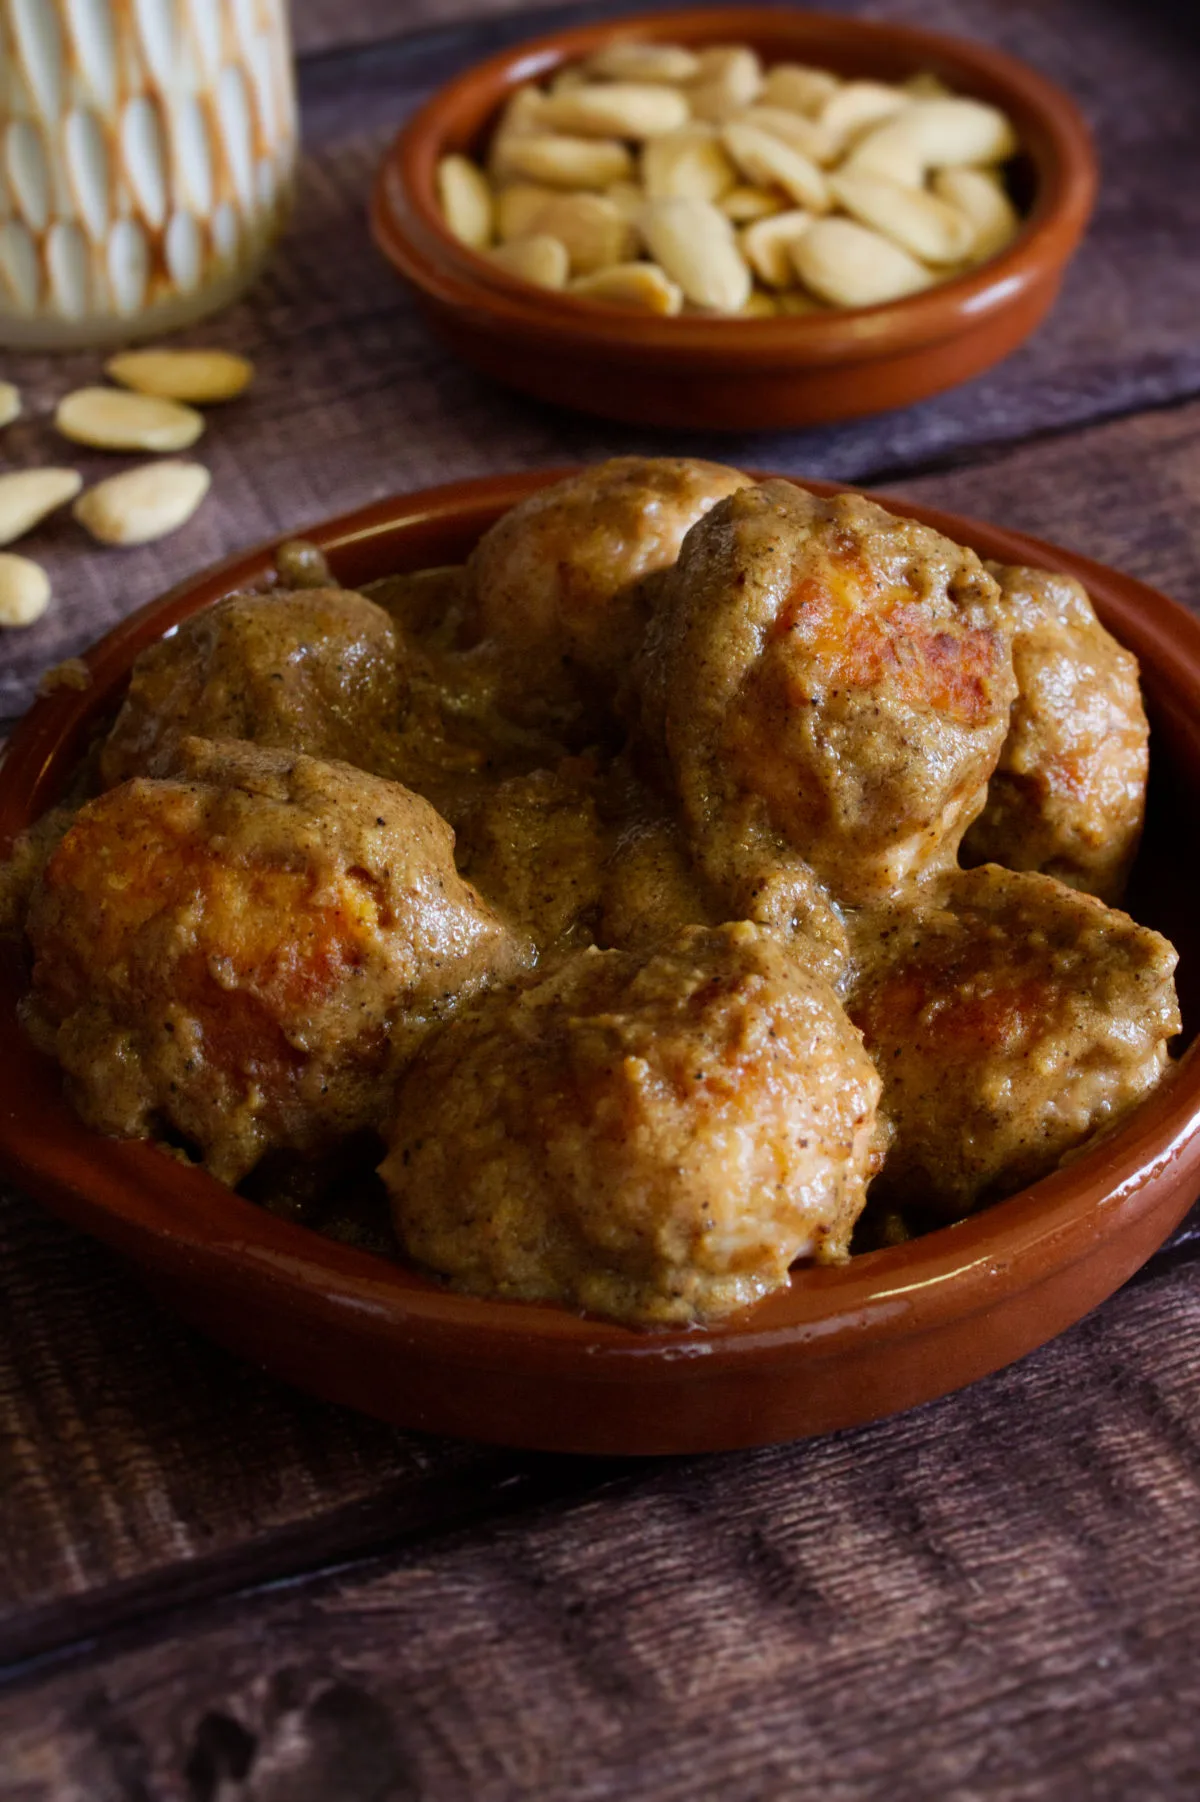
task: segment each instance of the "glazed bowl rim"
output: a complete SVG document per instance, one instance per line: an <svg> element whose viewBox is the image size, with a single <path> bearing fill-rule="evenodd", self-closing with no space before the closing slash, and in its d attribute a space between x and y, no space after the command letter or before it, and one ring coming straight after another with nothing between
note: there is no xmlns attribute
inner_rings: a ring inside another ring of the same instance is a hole
<svg viewBox="0 0 1200 1802"><path fill-rule="evenodd" d="M436 91L402 126L380 164L372 194L371 223L376 242L401 273L437 302L521 336L541 335L558 346L689 364L769 365L784 356L790 366L864 362L926 348L979 325L1055 275L1079 242L1093 207L1097 184L1096 157L1086 123L1071 96L1030 65L992 46L918 27L799 9L699 7L571 26L524 41L470 66ZM443 222L433 189L437 157L458 129L490 116L506 90L624 35L714 42L734 19L751 44L782 32L801 44L826 33L901 52L922 67L939 63L1004 91L1015 110L1036 120L1040 143L1024 146L1037 165L1037 190L1031 211L1011 245L980 266L896 302L811 315L746 320L689 315L660 318L612 308L583 297L533 287L456 241Z"/></svg>
<svg viewBox="0 0 1200 1802"><path fill-rule="evenodd" d="M148 1143L107 1140L85 1128L64 1102L55 1065L32 1051L15 1021L15 1007L25 979L19 958L11 950L0 965L0 1168L67 1218L139 1260L188 1279L202 1267L250 1307L263 1284L296 1291L318 1315L366 1311L386 1333L417 1337L451 1362L536 1371L565 1357L585 1357L591 1373L617 1382L634 1378L647 1359L702 1359L707 1372L788 1357L802 1344L831 1355L868 1337L874 1344L985 1311L1001 1294L1032 1287L1053 1271L1084 1259L1097 1241L1139 1212L1139 1200L1173 1165L1200 1184L1200 1038L1192 1042L1167 1081L1118 1129L1062 1169L968 1220L833 1268L796 1270L785 1290L711 1328L631 1329L553 1305L487 1300L455 1293L410 1269L282 1220ZM9 739L0 766L0 854L6 854L14 833L45 809L82 747L90 725L116 698L136 652L212 601L269 577L275 549L291 532L200 573L127 618L84 654L93 682L87 693L61 688L36 701ZM1182 714L1195 713L1200 692L1200 622L1156 589L1044 541L900 498L872 497L1004 562L1032 562L1080 576L1110 619L1119 612ZM481 478L387 498L304 532L335 560L366 559L424 528L477 532L505 509L569 470L552 469ZM816 493L862 492L837 483L802 481ZM358 582L390 572L382 563Z"/></svg>

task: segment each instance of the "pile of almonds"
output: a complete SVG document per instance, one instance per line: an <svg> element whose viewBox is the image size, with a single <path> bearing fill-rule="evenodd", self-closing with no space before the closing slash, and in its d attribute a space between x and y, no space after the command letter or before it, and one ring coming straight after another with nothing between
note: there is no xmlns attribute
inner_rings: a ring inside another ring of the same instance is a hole
<svg viewBox="0 0 1200 1802"><path fill-rule="evenodd" d="M61 436L90 448L129 453L171 453L189 449L205 430L205 421L195 407L233 399L246 390L255 372L248 360L220 350L146 350L124 352L110 359L105 371L120 387L87 387L68 394L57 407L54 423ZM58 508L74 501L73 516L102 544L124 546L145 544L165 536L190 520L209 489L211 476L201 464L172 458L135 467L97 483L84 494L82 477L72 468L41 467L0 475L0 546L7 546L30 532ZM37 564L21 556L0 552L0 627L31 625L45 613L50 597L50 580ZM21 412L20 394L12 384L0 382L0 428L12 422Z"/></svg>
<svg viewBox="0 0 1200 1802"><path fill-rule="evenodd" d="M545 87L526 83L511 94L488 147L484 169L463 154L443 157L437 170L438 197L448 228L460 241L528 281L647 313L763 317L883 304L917 292L996 255L1020 227L999 168L1019 148L1011 123L997 108L950 93L934 75L919 75L901 84L842 79L826 70L789 63L767 69L747 45L691 50L679 45L617 41L583 63L563 66Z"/></svg>

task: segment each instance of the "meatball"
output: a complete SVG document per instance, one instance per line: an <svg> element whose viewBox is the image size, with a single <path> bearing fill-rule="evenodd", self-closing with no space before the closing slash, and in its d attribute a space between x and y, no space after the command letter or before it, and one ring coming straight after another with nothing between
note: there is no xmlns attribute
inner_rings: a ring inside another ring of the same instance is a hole
<svg viewBox="0 0 1200 1802"><path fill-rule="evenodd" d="M733 469L698 460L622 457L596 465L540 491L507 512L482 538L468 563L473 589L473 627L480 637L500 639L543 662L610 676L623 668L639 643L646 619L638 583L648 575L674 563L687 530L718 500L746 484L747 478Z"/></svg>
<svg viewBox="0 0 1200 1802"><path fill-rule="evenodd" d="M391 1192L396 1232L408 1254L470 1292L572 1304L626 1321L679 1324L721 1317L783 1285L796 1258L841 1262L871 1174L878 1078L833 991L764 932L741 924L687 930L651 956L592 949L574 954L511 991L487 997L429 1041L400 1087L382 1174Z"/></svg>
<svg viewBox="0 0 1200 1802"><path fill-rule="evenodd" d="M856 495L820 499L783 480L734 493L691 530L673 572L663 581L638 674L646 736L665 758L699 856L711 878L736 899L767 877L778 886L781 860L792 858L793 882L803 889L803 862L846 904L876 904L953 862L962 833L981 808L1006 733L1014 686L1008 618L996 583L973 553Z"/></svg>
<svg viewBox="0 0 1200 1802"><path fill-rule="evenodd" d="M1137 661L1100 625L1085 589L1071 577L1040 570L991 565L1016 624L1013 651L1018 690L1008 736L989 786L987 804L963 841L964 861L974 864L993 861L1014 869L1043 871L1070 885L1114 903L1121 895L1140 839L1148 771L1148 728L1140 693Z"/></svg>
<svg viewBox="0 0 1200 1802"><path fill-rule="evenodd" d="M387 1109L394 1077L430 1025L493 976L512 974L528 960L525 946L454 872L451 831L426 803L398 785L341 765L240 744L184 740L173 779L134 779L84 806L47 862L30 907L27 930L35 961L25 1022L38 1045L59 1058L78 1111L91 1126L119 1136L143 1137L168 1128L199 1149L213 1175L235 1184L267 1149L318 1150L335 1138L375 1124Z"/></svg>
<svg viewBox="0 0 1200 1802"><path fill-rule="evenodd" d="M1172 981L1177 955L1166 939L1098 901L1043 875L1015 873L990 865L951 875L934 905L887 912L863 931L864 975L847 1005L884 1080L883 1110L895 1134L876 1193L935 1219L952 1220L1046 1175L1095 1133L1120 1121L1158 1083L1168 1066L1167 1043L1181 1025Z"/></svg>
<svg viewBox="0 0 1200 1802"><path fill-rule="evenodd" d="M398 725L403 698L399 638L384 610L352 591L310 588L302 592L231 596L184 621L175 633L148 647L135 662L129 692L101 755L101 776L110 787L135 775L158 775L170 766L173 750L184 736L243 741L388 770L388 736Z"/></svg>

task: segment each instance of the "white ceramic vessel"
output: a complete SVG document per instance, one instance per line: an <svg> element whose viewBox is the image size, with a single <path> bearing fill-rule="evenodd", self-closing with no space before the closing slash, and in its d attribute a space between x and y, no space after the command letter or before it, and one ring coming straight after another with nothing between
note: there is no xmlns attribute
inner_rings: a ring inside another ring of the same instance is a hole
<svg viewBox="0 0 1200 1802"><path fill-rule="evenodd" d="M226 303L253 277L281 228L290 196L296 153L295 93L286 0L0 0L0 345L52 349L117 341L169 330Z"/></svg>

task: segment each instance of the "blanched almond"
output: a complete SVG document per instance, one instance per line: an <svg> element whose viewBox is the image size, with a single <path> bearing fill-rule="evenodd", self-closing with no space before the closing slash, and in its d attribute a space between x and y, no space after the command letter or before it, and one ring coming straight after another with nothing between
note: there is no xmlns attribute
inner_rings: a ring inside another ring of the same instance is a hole
<svg viewBox="0 0 1200 1802"><path fill-rule="evenodd" d="M561 191L539 184L516 182L499 190L495 197L496 235L502 243L529 233L532 228L532 221L550 200L560 197Z"/></svg>
<svg viewBox="0 0 1200 1802"><path fill-rule="evenodd" d="M940 199L961 212L971 225L972 239L968 255L973 263L983 262L1003 249L1017 234L1022 223L997 174L993 170L959 167L938 171L932 178L933 190Z"/></svg>
<svg viewBox="0 0 1200 1802"><path fill-rule="evenodd" d="M504 161L506 173L557 188L573 190L602 190L614 182L632 177L634 165L630 151L623 143L608 140L540 134L513 138L506 147Z"/></svg>
<svg viewBox="0 0 1200 1802"><path fill-rule="evenodd" d="M491 139L486 159L488 174L495 181L505 181L512 177L507 163L510 147L518 139L542 134L547 130L541 114L545 96L539 87L530 83L517 88L509 97Z"/></svg>
<svg viewBox="0 0 1200 1802"><path fill-rule="evenodd" d="M697 77L687 85L687 93L694 118L721 122L753 102L763 87L763 74L760 59L754 51L744 46L714 46L699 54Z"/></svg>
<svg viewBox="0 0 1200 1802"><path fill-rule="evenodd" d="M581 278L572 284L572 292L633 310L665 316L679 314L683 303L683 294L678 285L670 280L659 265L646 262L628 262L615 265L589 276Z"/></svg>
<svg viewBox="0 0 1200 1802"><path fill-rule="evenodd" d="M481 170L466 156L449 154L439 161L436 174L437 193L445 222L452 235L470 248L481 249L491 242L494 221L492 192Z"/></svg>
<svg viewBox="0 0 1200 1802"><path fill-rule="evenodd" d="M756 126L733 121L727 124L722 131L723 143L737 167L754 184L766 187L778 186L797 203L818 212L827 211L829 204L828 188L822 171L809 157Z"/></svg>
<svg viewBox="0 0 1200 1802"><path fill-rule="evenodd" d="M798 64L780 64L767 71L760 98L764 104L785 108L815 117L841 86L839 79L830 72Z"/></svg>
<svg viewBox="0 0 1200 1802"><path fill-rule="evenodd" d="M120 385L141 393L194 404L211 404L236 398L248 388L254 376L254 365L245 358L223 350L212 349L148 350L121 352L105 364L105 373Z"/></svg>
<svg viewBox="0 0 1200 1802"><path fill-rule="evenodd" d="M19 389L11 382L0 382L0 429L13 422L21 414L21 398Z"/></svg>
<svg viewBox="0 0 1200 1802"><path fill-rule="evenodd" d="M902 111L911 104L912 97L899 87L874 81L860 80L845 83L828 101L819 115L820 124L840 152L844 150L868 129Z"/></svg>
<svg viewBox="0 0 1200 1802"><path fill-rule="evenodd" d="M832 162L838 148L831 136L818 123L795 111L770 105L756 104L737 115L737 122L756 126L783 141L817 164Z"/></svg>
<svg viewBox="0 0 1200 1802"><path fill-rule="evenodd" d="M790 253L801 282L819 298L837 306L855 308L887 303L928 287L933 279L931 272L892 241L849 219L829 217L817 220L796 241Z"/></svg>
<svg viewBox="0 0 1200 1802"><path fill-rule="evenodd" d="M56 430L72 441L98 448L116 451L174 452L190 447L202 434L206 426L201 414L178 402L109 388L91 387L74 391L60 402L55 415Z"/></svg>
<svg viewBox="0 0 1200 1802"><path fill-rule="evenodd" d="M694 124L647 143L642 152L640 169L645 195L651 199L677 197L717 201L734 186L737 179L734 167L711 125Z"/></svg>
<svg viewBox="0 0 1200 1802"><path fill-rule="evenodd" d="M966 98L914 100L900 114L871 131L854 146L844 167L884 175L912 186L922 186L927 171L949 166L998 163L1014 153L1018 144L1011 125L1003 113L986 103Z"/></svg>
<svg viewBox="0 0 1200 1802"><path fill-rule="evenodd" d="M545 235L533 235L513 240L488 252L489 257L502 268L522 279L550 289L565 288L569 271L569 260L566 248L558 239Z"/></svg>
<svg viewBox="0 0 1200 1802"><path fill-rule="evenodd" d="M721 198L719 203L721 211L735 224L746 223L778 213L785 209L786 202L777 190L740 185Z"/></svg>
<svg viewBox="0 0 1200 1802"><path fill-rule="evenodd" d="M595 54L586 65L588 74L596 78L622 81L675 83L691 81L699 72L699 60L694 53L679 45L623 41L611 44Z"/></svg>
<svg viewBox="0 0 1200 1802"><path fill-rule="evenodd" d="M687 300L709 311L737 313L745 303L751 288L751 273L735 242L730 222L709 202L677 198L648 201L638 222L643 239L668 276L680 286Z"/></svg>
<svg viewBox="0 0 1200 1802"><path fill-rule="evenodd" d="M634 223L645 202L646 194L636 181L624 180L612 184L605 189L605 197L615 206L628 223Z"/></svg>
<svg viewBox="0 0 1200 1802"><path fill-rule="evenodd" d="M805 210L795 208L757 221L743 228L738 240L741 250L757 276L769 287L782 290L792 287L795 282L795 271L790 252L792 246L814 222L814 215Z"/></svg>
<svg viewBox="0 0 1200 1802"><path fill-rule="evenodd" d="M845 211L862 223L871 226L925 262L941 265L958 264L970 253L975 231L965 213L924 190L908 187L882 175L849 170L829 175L830 190Z"/></svg>
<svg viewBox="0 0 1200 1802"><path fill-rule="evenodd" d="M513 90L506 101L493 135L499 137L506 135L529 135L544 130L543 111L545 96L542 90L534 83L525 83Z"/></svg>
<svg viewBox="0 0 1200 1802"><path fill-rule="evenodd" d="M571 275L587 275L632 256L635 246L635 235L632 226L613 202L606 197L590 193L558 195L546 202L535 215L529 227L530 235L545 235L560 241L567 250Z"/></svg>
<svg viewBox="0 0 1200 1802"><path fill-rule="evenodd" d="M82 478L72 469L46 467L12 472L0 476L0 546L10 544L32 530L48 515L74 498L83 486Z"/></svg>
<svg viewBox="0 0 1200 1802"><path fill-rule="evenodd" d="M0 627L21 627L30 625L43 616L49 603L51 591L49 579L40 566L23 557L7 553L0 553Z"/></svg>
<svg viewBox="0 0 1200 1802"><path fill-rule="evenodd" d="M185 524L195 512L211 486L210 472L199 464L165 460L129 470L103 480L80 497L73 509L74 516L99 542L116 546L140 545L161 539Z"/></svg>
<svg viewBox="0 0 1200 1802"><path fill-rule="evenodd" d="M579 136L643 141L680 128L690 117L690 106L679 88L660 84L606 82L589 84L547 97L542 116L551 129Z"/></svg>

